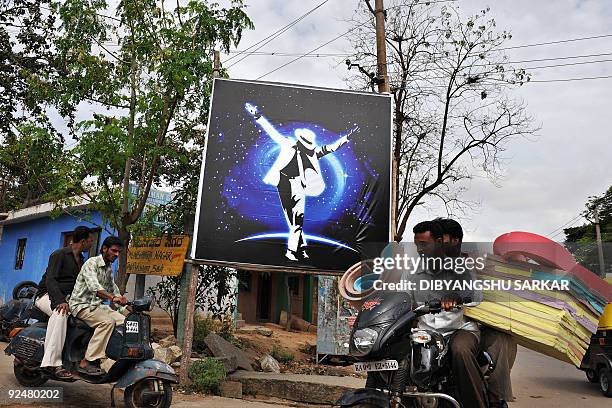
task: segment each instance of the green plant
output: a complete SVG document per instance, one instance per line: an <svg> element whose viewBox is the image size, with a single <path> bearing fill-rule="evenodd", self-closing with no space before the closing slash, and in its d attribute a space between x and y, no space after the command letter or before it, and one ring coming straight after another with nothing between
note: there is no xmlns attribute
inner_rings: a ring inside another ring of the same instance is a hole
<svg viewBox="0 0 612 408"><path fill-rule="evenodd" d="M233 325L231 319L228 318L220 319L210 316L201 317L196 315L194 322L194 330L192 346L194 351L201 353L205 351L206 347L204 340L212 331L227 341L235 345L236 345L236 339L233 334Z"/></svg>
<svg viewBox="0 0 612 408"><path fill-rule="evenodd" d="M284 349L277 345L274 345L270 353L271 356L279 362L285 364L293 360L294 360L294 354Z"/></svg>
<svg viewBox="0 0 612 408"><path fill-rule="evenodd" d="M227 372L223 363L220 361L213 358L203 358L189 365L188 370L188 375L192 382L192 388L196 391L201 393L218 395L220 392L220 387L221 383L227 376Z"/></svg>

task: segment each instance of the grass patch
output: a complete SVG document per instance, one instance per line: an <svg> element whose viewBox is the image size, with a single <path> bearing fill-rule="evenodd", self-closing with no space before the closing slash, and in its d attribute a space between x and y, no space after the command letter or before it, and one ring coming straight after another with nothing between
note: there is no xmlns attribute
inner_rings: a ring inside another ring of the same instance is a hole
<svg viewBox="0 0 612 408"><path fill-rule="evenodd" d="M212 358L204 358L190 364L188 368L188 375L192 382L191 387L196 391L205 394L210 394L219 395L221 383L228 376L224 365L222 362Z"/></svg>
<svg viewBox="0 0 612 408"><path fill-rule="evenodd" d="M274 345L270 353L271 356L279 362L285 364L289 362L294 360L295 356L292 353L285 349L277 345Z"/></svg>

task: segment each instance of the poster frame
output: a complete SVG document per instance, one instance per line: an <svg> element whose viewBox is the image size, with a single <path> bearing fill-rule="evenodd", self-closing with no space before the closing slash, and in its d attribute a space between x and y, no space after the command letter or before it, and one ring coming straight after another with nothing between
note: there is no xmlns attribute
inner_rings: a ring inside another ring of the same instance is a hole
<svg viewBox="0 0 612 408"><path fill-rule="evenodd" d="M319 275L333 275L340 276L345 272L338 270L328 270L317 268L306 268L298 266L287 266L256 264L209 259L200 259L196 258L197 243L204 178L212 112L212 106L214 97L215 85L218 81L238 82L252 84L282 87L288 87L327 92L356 94L360 95L375 96L389 99L389 137L390 141L389 158L389 204L387 209L389 226L388 231L388 241L392 242L392 230L393 216L392 212L393 186L393 152L393 117L394 101L390 93L376 93L352 90L321 87L305 85L275 82L238 79L214 78L210 97L204 149L202 153L202 162L199 181L197 201L190 255L191 263L202 265L223 266L242 270L257 271L286 272Z"/></svg>

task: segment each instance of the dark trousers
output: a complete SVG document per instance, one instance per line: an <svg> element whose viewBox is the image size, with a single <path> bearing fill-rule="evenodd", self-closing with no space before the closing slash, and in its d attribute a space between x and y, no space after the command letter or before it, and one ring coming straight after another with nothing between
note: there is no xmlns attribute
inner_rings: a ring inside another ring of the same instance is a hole
<svg viewBox="0 0 612 408"><path fill-rule="evenodd" d="M487 398L483 376L477 361L477 354L479 351L479 338L474 334L464 330L458 330L452 334L450 341L450 350L451 366L458 390L459 401L464 408L487 408Z"/></svg>
<svg viewBox="0 0 612 408"><path fill-rule="evenodd" d="M281 177L277 187L281 203L289 229L289 234L287 244L287 248L294 253L297 253L305 243L303 232L305 204L305 199L304 188L299 177L289 178L281 173Z"/></svg>
<svg viewBox="0 0 612 408"><path fill-rule="evenodd" d="M487 351L496 363L496 367L488 379L488 385L489 399L491 402L500 400L509 401L514 401L510 374L516 358L517 352L517 343L511 335L488 327L481 327L481 347Z"/></svg>

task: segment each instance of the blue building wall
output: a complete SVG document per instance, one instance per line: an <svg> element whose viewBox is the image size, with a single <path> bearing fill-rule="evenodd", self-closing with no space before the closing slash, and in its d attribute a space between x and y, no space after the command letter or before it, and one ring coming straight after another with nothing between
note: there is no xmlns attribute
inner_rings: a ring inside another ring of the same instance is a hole
<svg viewBox="0 0 612 408"><path fill-rule="evenodd" d="M12 294L12 290L16 283L26 280L31 280L38 283L45 271L50 254L63 246L64 238L64 233L73 231L76 226L83 225L93 228L97 227L93 223L103 225L102 216L96 212L90 212L86 221L73 216L63 215L57 218L45 217L3 226L2 236L0 238L0 299L4 302L10 301ZM15 265L18 239L27 238L24 260L22 269L16 270ZM96 254L102 242L109 234L103 229L100 233ZM89 254L84 253L86 260Z"/></svg>

